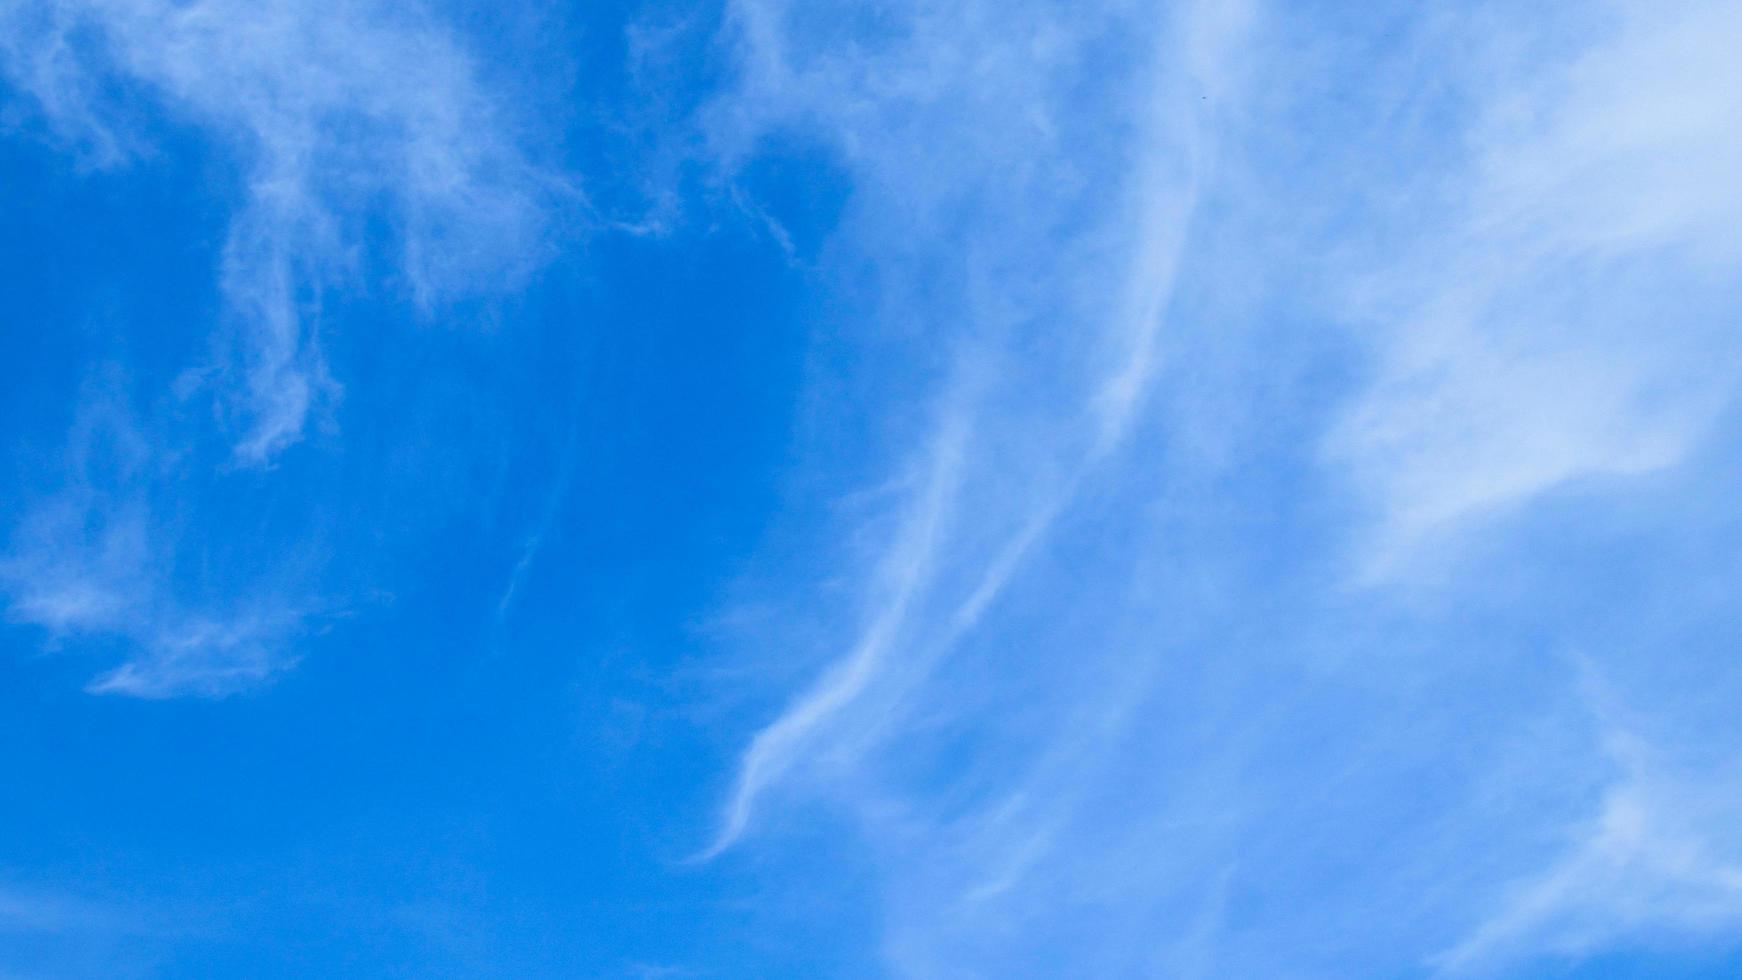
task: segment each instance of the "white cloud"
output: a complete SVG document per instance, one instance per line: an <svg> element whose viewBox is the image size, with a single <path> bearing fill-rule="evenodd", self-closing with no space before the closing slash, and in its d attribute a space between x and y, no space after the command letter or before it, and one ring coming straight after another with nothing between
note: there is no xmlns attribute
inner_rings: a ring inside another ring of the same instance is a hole
<svg viewBox="0 0 1742 980"><path fill-rule="evenodd" d="M1331 455L1350 467L1382 515L1367 571L1388 576L1468 518L1497 513L1570 481L1647 472L1677 463L1695 445L1732 392L1738 363L1723 338L1732 328L1727 271L1742 254L1742 190L1728 175L1742 165L1742 69L1729 54L1742 38L1742 22L1733 5L1717 3L1632 4L1613 8L1613 24L1571 60L1478 66L1491 76L1467 94L1481 107L1466 168L1433 195L1415 195L1415 237L1386 243L1403 261L1382 265L1370 276L1362 319L1381 329L1378 378L1332 436Z"/></svg>
<svg viewBox="0 0 1742 980"><path fill-rule="evenodd" d="M1125 439L1157 369L1157 343L1204 175L1215 154L1205 134L1208 118L1231 109L1236 51L1251 14L1244 4L1192 4L1160 26L1117 4L1061 12L1042 5L814 9L773 2L741 2L730 9L743 72L739 90L713 107L711 133L728 167L751 153L767 134L797 131L837 152L854 181L855 199L836 246L871 265L885 290L871 330L922 331L924 347L949 351L942 385L924 398L936 411L910 435L923 450L898 454L917 475L886 548L871 556L857 632L848 653L754 738L745 756L713 850L729 845L749 825L757 798L795 773L831 769L835 779L910 706L906 703L1005 590L1093 472ZM836 45L831 25L863 19L870 33ZM914 283L941 280L942 295L919 295Z"/></svg>
<svg viewBox="0 0 1742 980"><path fill-rule="evenodd" d="M1499 909L1462 941L1435 959L1439 971L1447 975L1485 974L1501 970L1523 959L1553 956L1575 959L1622 942L1660 943L1667 939L1733 937L1742 931L1742 840L1736 833L1742 805L1723 789L1732 779L1675 772L1644 743L1623 731L1611 731L1608 736L1622 774L1604 795L1592 820L1577 830L1567 852L1549 867L1515 884Z"/></svg>
<svg viewBox="0 0 1742 980"><path fill-rule="evenodd" d="M321 304L337 290L373 291L382 284L359 281L385 265L393 288L426 313L447 301L514 288L547 258L551 213L576 198L564 179L536 168L521 151L512 112L487 88L468 53L420 7L353 0L309 4L292 0L27 0L0 10L0 75L34 101L51 132L92 165L114 167L150 159L153 132L164 119L210 136L238 162L236 198L217 273L225 313L214 329L211 362L188 370L174 387L178 400L209 391L234 463L268 465L332 405L340 390L321 353ZM117 637L133 648L129 660L92 684L92 690L155 697L186 693L220 695L262 682L295 660L287 648L319 601L299 591L298 571L310 557L286 553L251 567L196 574L218 553L240 552L203 530L186 533L187 514L207 473L186 432L146 431L98 384L72 437L66 485L27 511L1 567L12 619L42 625L53 637ZM385 248L393 253L386 264L365 257ZM224 530L245 542L248 528Z"/></svg>
<svg viewBox="0 0 1742 980"><path fill-rule="evenodd" d="M118 163L145 139L127 125L141 107L98 94L111 77L155 98L172 117L195 124L230 144L244 160L239 204L224 251L220 282L238 333L233 358L219 358L233 408L245 422L235 447L240 460L260 464L300 438L305 421L338 393L320 355L318 312L322 291L357 274L356 252L365 245L365 221L386 203L405 291L424 308L451 298L512 286L545 258L543 209L569 193L559 180L531 166L517 148L508 113L486 92L462 47L417 10L349 0L332 3L140 0L40 0L12 6L0 19L0 68L39 103L50 124L101 163Z"/></svg>
<svg viewBox="0 0 1742 980"><path fill-rule="evenodd" d="M1046 5L926 10L735 6L745 64L741 90L711 117L722 157L737 162L771 133L826 143L855 194L830 249L841 267L875 284L866 327L884 347L935 359L866 400L891 409L901 502L873 531L838 659L750 741L720 822L714 853L798 798L830 803L869 850L886 900L889 962L909 975L1343 975L1408 970L1521 875L1517 904L1445 961L1472 964L1615 943L1641 931L1731 930L1731 850L1713 819L1679 822L1688 784L1640 774L1610 789L1563 864L1537 881L1535 863L1606 774L1541 655L1546 639L1604 627L1556 619L1554 602L1454 582L1455 612L1400 608L1391 590L1340 590L1334 570L1352 511L1368 533L1356 546L1369 574L1397 582L1479 519L1517 513L1548 490L1660 472L1697 448L1733 390L1734 231L1735 186L1694 188L1735 152L1730 106L1741 86L1677 96L1693 77L1734 74L1719 58L1736 20L1722 5L1632 5L1569 25L1497 4L1469 17L1391 13L1399 24L1266 8L1211 29L1219 8L1159 24L1115 3L1055 23ZM1300 349L1262 346L1333 320L1353 326L1311 365L1280 364ZM1194 438L1246 411L1264 438L1200 458ZM1485 57L1524 26L1544 30L1523 62ZM1095 44L1113 30L1146 56L1123 61ZM1174 349L1252 360L1236 366L1170 361ZM1648 914L1627 898L1633 889L1659 900ZM1718 792L1697 806L1729 812Z"/></svg>
<svg viewBox="0 0 1742 980"><path fill-rule="evenodd" d="M256 686L293 663L288 642L302 631L307 610L297 609L284 588L251 581L240 592L227 582L201 589L190 599L180 575L190 561L174 515L175 469L153 456L153 441L112 394L89 396L66 452L70 465L64 485L30 507L0 559L0 586L8 596L7 618L43 628L55 642L75 637L119 637L130 646L126 661L91 682L91 691L157 698L181 695L221 696Z"/></svg>

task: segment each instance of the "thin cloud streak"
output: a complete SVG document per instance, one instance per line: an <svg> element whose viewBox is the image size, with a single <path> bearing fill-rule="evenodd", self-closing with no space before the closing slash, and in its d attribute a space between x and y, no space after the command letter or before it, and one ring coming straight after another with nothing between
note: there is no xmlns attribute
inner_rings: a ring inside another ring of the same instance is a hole
<svg viewBox="0 0 1742 980"><path fill-rule="evenodd" d="M1153 104L1134 125L1143 145L1131 170L1110 176L1135 205L1136 222L1120 213L1092 217L1087 235L1069 247L1113 266L1085 271L1080 279L1045 284L1029 309L995 302L973 311L959 381L940 400L951 406L933 443L927 488L901 520L900 542L883 560L901 583L878 600L850 654L751 740L718 833L706 855L716 855L746 831L756 799L817 753L840 765L885 722L871 720L891 711L976 624L1078 493L1083 480L1121 446L1156 371L1157 345L1198 194L1199 169L1210 152L1196 102L1213 90L1219 100L1231 94L1225 62L1250 14L1237 6L1192 6L1175 27L1184 40L1160 43L1135 75L1156 75ZM998 350L1030 320L1077 320L1089 339L1071 358L1088 364L1077 377L1068 363L1043 383L1060 386L1048 411L1090 419L1088 440L1067 429L1029 449L1028 485L992 524L964 504L1013 489L987 455L988 446L1016 437L1000 414L1000 400L1026 397L995 378ZM762 101L815 90L794 81L777 5L745 4L735 8L747 51L747 102L767 112ZM1065 198L1037 171L1035 182L997 190L999 207L1032 207L1043 215L1056 210ZM889 160L868 145L859 120L838 120L881 181L891 181L890 167L909 166L897 150ZM893 52L891 63L925 65L928 85L940 54L920 47ZM866 65L873 90L908 94L903 79ZM1061 152L1030 132L1015 138L1040 140L1037 148L1001 147L999 157ZM853 84L854 72L821 58L827 69L810 69L839 85ZM926 17L915 14L917 44L944 43ZM1023 262L1022 254L997 255L998 243L976 238L974 248L991 250L987 263ZM1175 50L1184 50L1187 70L1173 75L1163 67ZM839 717L857 708L861 718L830 734ZM1109 245L1130 240L1129 252L1107 256ZM966 543L975 557L964 563L955 558ZM872 688L880 689L873 708L865 703ZM852 106L860 99L843 93L841 103Z"/></svg>
<svg viewBox="0 0 1742 980"><path fill-rule="evenodd" d="M1487 975L1545 951L1574 959L1620 941L1658 938L1661 934L1726 935L1742 930L1742 862L1734 852L1733 829L1739 811L1736 801L1700 788L1704 779L1675 778L1642 742L1627 732L1610 731L1606 737L1623 772L1602 797L1595 815L1575 834L1572 846L1552 866L1514 885L1496 913L1451 949L1434 958L1438 973L1447 976Z"/></svg>
<svg viewBox="0 0 1742 980"><path fill-rule="evenodd" d="M742 758L738 782L714 842L699 857L704 860L719 855L747 829L757 797L794 766L808 744L834 715L858 698L869 685L901 635L912 604L931 579L939 534L960 490L963 448L968 435L957 418L943 428L928 458L927 484L915 510L908 513L896 546L885 555L879 577L887 595L848 657L831 667L825 676L776 720L757 734Z"/></svg>

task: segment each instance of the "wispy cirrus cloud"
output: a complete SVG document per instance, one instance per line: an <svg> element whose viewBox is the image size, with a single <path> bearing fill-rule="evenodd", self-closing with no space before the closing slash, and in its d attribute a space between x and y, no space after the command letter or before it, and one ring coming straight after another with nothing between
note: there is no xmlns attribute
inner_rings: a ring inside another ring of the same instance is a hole
<svg viewBox="0 0 1742 980"><path fill-rule="evenodd" d="M718 855L819 800L872 855L887 913L887 961L902 975L1304 976L1525 969L1564 948L1585 954L1657 934L1732 936L1729 847L1713 823L1671 819L1687 781L1645 755L1618 781L1601 725L1594 732L1561 651L1587 644L1633 674L1674 642L1681 589L1660 564L1592 573L1592 583L1632 582L1630 597L1597 610L1567 598L1568 524L1613 548L1671 549L1698 529L1665 521L1644 544L1606 521L1665 502L1670 472L1707 450L1735 390L1734 190L1714 175L1735 154L1734 87L1704 87L1742 27L1722 4L1611 4L1569 16L1497 4L1429 13L1402 5L1355 18L1320 9L1099 6L1065 24L1048 4L928 11L844 4L821 18L772 2L734 7L742 84L709 118L728 167L777 137L823 142L853 189L826 253L837 310L850 297L881 352L903 350L919 367L852 392L883 411L866 467L889 478L888 511L845 531L812 578L858 585L821 618L844 650L747 742L708 854ZM1715 684L1725 664L1690 651L1661 654ZM1640 890L1664 899L1647 917L1627 895ZM1541 506L1577 490L1578 508ZM1699 812L1728 812L1719 792ZM1690 710L1667 694L1657 711Z"/></svg>
<svg viewBox="0 0 1742 980"><path fill-rule="evenodd" d="M162 434L148 429L126 405L123 382L112 370L90 383L65 452L67 471L59 484L27 509L0 559L0 585L8 596L7 618L44 628L53 642L105 637L119 638L132 648L122 664L91 681L89 691L156 698L183 695L219 696L257 686L295 661L289 645L314 609L298 608L289 596L295 583L257 574L237 592L234 582L209 579L225 546L192 535L185 526L188 503L178 462L161 457ZM279 555L279 570L293 574L307 556Z"/></svg>
<svg viewBox="0 0 1742 980"><path fill-rule="evenodd" d="M196 930L205 911L180 907L171 912L162 907L146 907L128 898L100 897L31 883L10 872L0 886L0 977L33 978L48 975L104 976L129 977L144 976L162 969L162 952L167 939Z"/></svg>
<svg viewBox="0 0 1742 980"><path fill-rule="evenodd" d="M728 31L741 56L741 88L714 106L709 131L729 168L771 134L796 131L824 141L854 179L856 196L838 246L869 265L889 296L872 315L878 329L916 330L942 385L923 396L922 450L900 456L908 503L892 516L891 546L869 558L861 627L843 658L751 741L711 854L728 846L749 827L758 799L803 769L848 767L995 601L1098 464L1122 442L1156 370L1157 343L1212 145L1206 122L1231 108L1236 91L1229 59L1250 12L1245 5L1186 5L1158 26L1115 4L1067 13L1044 6L864 9L849 3L828 14L781 3L747 2L732 6ZM833 36L841 23L867 26L869 35ZM1077 116L1087 93L1105 104L1085 118ZM915 295L913 284L934 279L941 294Z"/></svg>
<svg viewBox="0 0 1742 980"><path fill-rule="evenodd" d="M275 461L317 421L326 426L343 387L322 352L323 301L338 296L389 294L409 316L428 315L456 300L517 289L550 256L557 227L579 197L571 180L528 159L519 120L459 41L427 8L347 0L321 4L154 0L29 0L0 12L0 75L33 111L13 117L34 120L86 164L102 169L149 165L155 135L172 126L210 138L236 179L222 194L231 211L215 274L222 303L205 359L154 394L108 374L87 387L63 482L23 508L3 569L11 619L41 626L56 638L119 639L134 652L91 689L144 696L219 695L261 683L295 661L292 642L327 601L309 592L317 542L288 545L286 554L262 555L247 526L204 520L202 507L217 513L225 480L233 493L261 495ZM228 446L227 458L212 458L213 444Z"/></svg>
<svg viewBox="0 0 1742 980"><path fill-rule="evenodd" d="M1654 757L1653 749L1628 733L1611 731L1605 739L1614 746L1620 773L1585 823L1573 829L1570 843L1554 862L1510 886L1494 914L1433 961L1439 973L1449 976L1490 975L1546 955L1572 960L1623 942L1662 943L1679 939L1730 941L1742 930L1742 853L1735 832L1739 803L1730 792L1715 791L1708 774L1678 773L1670 760Z"/></svg>
<svg viewBox="0 0 1742 980"><path fill-rule="evenodd" d="M332 401L340 389L321 357L318 324L322 291L357 279L371 216L386 217L397 254L398 286L420 306L514 286L547 257L548 206L574 197L566 179L532 165L518 147L511 115L486 88L464 49L423 11L364 2L251 4L214 0L43 0L14 6L4 17L8 41L0 50L0 69L37 102L50 125L98 164L121 165L149 138L133 124L142 108L107 93L115 80L155 100L163 112L223 140L241 159L236 209L218 273L231 320L232 356L217 357L223 398L239 421L235 447L239 461L262 464L300 438L307 419Z"/></svg>
<svg viewBox="0 0 1742 980"><path fill-rule="evenodd" d="M1731 396L1739 366L1724 342L1735 300L1728 273L1742 253L1742 193L1720 176L1742 163L1742 84L1727 48L1742 31L1742 19L1726 4L1607 4L1591 13L1612 22L1569 58L1541 61L1495 56L1472 66L1467 97L1477 102L1465 172L1436 191L1412 195L1421 234L1386 243L1404 261L1382 265L1367 277L1368 319L1381 320L1378 378L1332 435L1332 452L1354 472L1384 513L1370 559L1374 571L1408 560L1417 545L1468 518L1500 512L1567 482L1650 472L1683 459Z"/></svg>

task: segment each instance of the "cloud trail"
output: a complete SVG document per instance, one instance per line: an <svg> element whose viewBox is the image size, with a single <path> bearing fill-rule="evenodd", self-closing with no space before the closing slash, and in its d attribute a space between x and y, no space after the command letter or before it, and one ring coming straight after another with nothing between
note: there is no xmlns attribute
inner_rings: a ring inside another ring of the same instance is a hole
<svg viewBox="0 0 1742 980"><path fill-rule="evenodd" d="M754 141L756 128L829 111L810 102L821 92L852 115L822 119L867 179L888 185L920 223L962 186L984 186L984 225L966 231L970 279L1015 273L1038 260L1043 235L1080 222L1028 296L965 296L963 342L924 464L923 490L898 520L897 544L879 562L878 587L850 653L751 741L711 855L730 845L748 826L756 799L811 756L841 760L844 745L883 725L867 720L894 710L993 604L1093 470L1123 441L1156 370L1157 343L1198 194L1199 169L1210 152L1198 103L1214 91L1220 112L1233 92L1226 61L1250 13L1240 4L1189 6L1178 17L1177 37L1149 37L1111 89L1134 83L1142 88L1136 106L1119 102L1097 124L1130 132L1131 144L1106 148L1129 162L1094 176L1096 188L1055 184L1045 168L1067 161L1075 148L1044 121L1083 68L1077 61L1105 37L1075 35L1037 7L1022 12L1042 20L1053 75L956 77L952 51L961 40L946 31L990 26L992 13L974 6L948 18L903 10L906 38L872 64L829 51L795 67L789 53L806 42L786 35L797 16L779 4L747 3L733 8L745 62L745 92L731 104L778 120L738 124L733 141ZM984 148L989 159L1031 161L1014 179L953 169L958 182L912 187L904 182L937 161L912 160L913 148L937 141L923 132L884 146L873 141L874 124L858 116L898 113L910 98L941 128L960 125L959 113L1016 114L983 127L1005 142ZM1012 365L1009 348L1037 329L1078 337L1054 365ZM1023 430L1011 414L1052 430L1012 458L1000 450ZM1014 71L1017 36L994 36L981 57ZM983 105L1001 86L1017 84L1033 103ZM1114 9L1086 18L1088 32L1128 26ZM1031 216L1033 228L999 228L1009 212ZM990 492L1002 498L993 517L982 508ZM1077 205L1091 209L1086 217L1066 214ZM918 235L943 234L922 224Z"/></svg>

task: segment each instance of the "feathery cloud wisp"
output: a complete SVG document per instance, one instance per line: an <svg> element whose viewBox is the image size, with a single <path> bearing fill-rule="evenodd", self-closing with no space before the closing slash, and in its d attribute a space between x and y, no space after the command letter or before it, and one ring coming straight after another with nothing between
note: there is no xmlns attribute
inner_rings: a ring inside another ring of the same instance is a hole
<svg viewBox="0 0 1742 980"><path fill-rule="evenodd" d="M242 160L239 199L218 275L235 329L233 358L218 361L232 409L245 421L234 446L240 461L262 464L300 438L306 421L340 390L320 355L318 315L322 290L357 275L355 255L365 244L365 216L382 210L393 228L404 290L421 306L514 284L543 259L544 208L567 192L560 180L531 166L516 145L508 115L479 82L475 67L456 42L414 9L394 10L363 0L319 6L293 2L243 3L226 0L31 0L5 13L0 68L38 103L51 126L101 164L118 165L146 139L126 122L133 108L104 99L104 80L117 77L155 96L170 116L203 128L229 143Z"/></svg>
<svg viewBox="0 0 1742 980"><path fill-rule="evenodd" d="M1205 117L1228 110L1235 93L1229 61L1250 14L1244 5L1187 4L1161 33L1114 5L1064 16L1032 4L1015 17L1005 6L970 5L946 13L901 7L885 48L833 47L810 37L808 16L783 3L745 2L731 8L742 59L742 89L716 106L715 140L730 163L767 133L795 125L822 134L861 183L862 206L847 219L858 250L891 277L926 266L948 270L950 317L897 301L887 315L920 323L951 356L926 450L911 464L919 490L898 518L894 545L875 560L862 627L847 656L755 737L745 754L712 854L746 830L757 798L812 759L840 760L929 673L992 604L1095 467L1123 441L1157 367L1157 344L1210 146ZM1070 98L1088 87L1107 99L1105 115L1068 120ZM1097 56L1121 67L1113 79L1100 74ZM1031 343L1046 351L1037 358L1019 352Z"/></svg>
<svg viewBox="0 0 1742 980"><path fill-rule="evenodd" d="M182 425L134 424L116 393L92 386L84 418L110 418L103 465L72 465L62 488L25 513L3 568L11 618L44 626L53 636L120 636L137 651L129 661L93 684L93 690L151 696L224 693L264 681L295 660L288 643L321 600L301 593L288 572L319 560L288 553L187 594L175 571L203 549L227 550L186 517L209 473L261 472L331 407L341 388L322 355L322 297L389 288L426 315L451 300L516 288L547 257L552 208L574 197L566 181L531 164L521 149L513 118L460 44L421 9L354 0L325 4L220 0L28 0L0 11L0 75L30 98L53 136L99 168L138 165L149 157L154 117L207 134L236 161L233 209L216 273L224 313L212 326L209 362L188 369L173 386L176 400L147 398L170 414L192 415L204 393L216 404L215 417ZM210 460L198 448L214 420L230 459ZM76 458L89 434L70 438ZM388 269L385 284L366 279Z"/></svg>
<svg viewBox="0 0 1742 980"><path fill-rule="evenodd" d="M1379 267L1368 289L1392 298L1362 317L1385 319L1377 379L1332 435L1331 450L1375 501L1383 516L1368 562L1373 575L1407 562L1419 544L1469 518L1504 510L1572 480L1647 473L1683 459L1729 398L1740 365L1719 338L1729 329L1726 272L1742 254L1742 189L1717 175L1742 167L1742 70L1728 54L1742 22L1730 4L1622 4L1610 35L1565 63L1483 64L1470 170L1443 201L1414 197L1428 235L1391 245L1406 260Z"/></svg>

